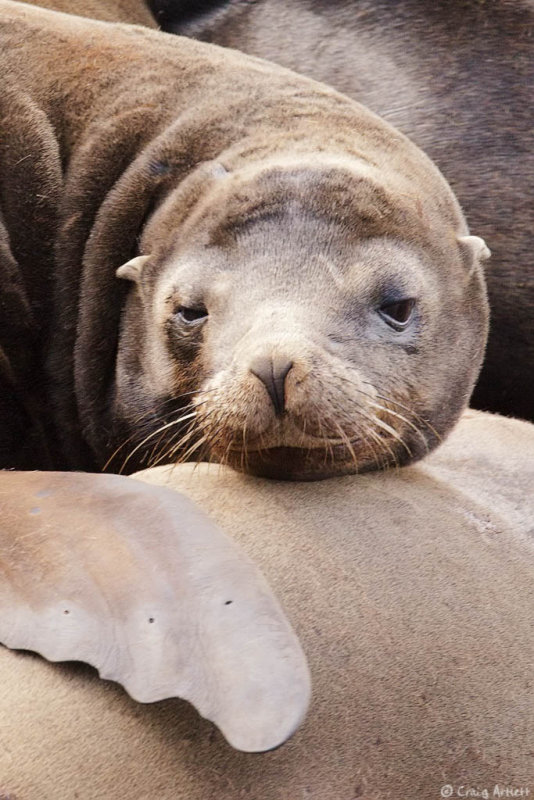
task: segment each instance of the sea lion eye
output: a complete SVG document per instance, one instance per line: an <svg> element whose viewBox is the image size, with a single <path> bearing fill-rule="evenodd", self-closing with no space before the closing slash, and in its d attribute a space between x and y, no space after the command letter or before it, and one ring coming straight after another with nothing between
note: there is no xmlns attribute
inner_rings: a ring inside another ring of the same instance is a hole
<svg viewBox="0 0 534 800"><path fill-rule="evenodd" d="M203 306L191 307L179 306L176 312L181 321L185 322L187 324L194 324L205 320L208 315L207 309Z"/></svg>
<svg viewBox="0 0 534 800"><path fill-rule="evenodd" d="M407 327L412 317L416 299L410 298L400 300L387 301L382 304L379 309L379 313L386 323L397 330L402 330Z"/></svg>

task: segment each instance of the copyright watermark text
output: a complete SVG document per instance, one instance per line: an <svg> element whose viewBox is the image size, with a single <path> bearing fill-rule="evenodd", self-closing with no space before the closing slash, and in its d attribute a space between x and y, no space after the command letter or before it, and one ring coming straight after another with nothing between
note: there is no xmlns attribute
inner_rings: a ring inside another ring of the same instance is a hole
<svg viewBox="0 0 534 800"><path fill-rule="evenodd" d="M461 784L454 786L451 784L444 784L440 790L440 798L482 798L482 800L489 800L493 798L526 798L531 797L531 791L529 787L523 786L511 786L496 784L490 787L482 787L465 785Z"/></svg>

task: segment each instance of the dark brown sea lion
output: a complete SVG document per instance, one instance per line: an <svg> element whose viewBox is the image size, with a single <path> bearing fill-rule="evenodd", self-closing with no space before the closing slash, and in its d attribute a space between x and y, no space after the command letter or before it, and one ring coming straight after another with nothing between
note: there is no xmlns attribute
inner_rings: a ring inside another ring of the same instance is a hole
<svg viewBox="0 0 534 800"><path fill-rule="evenodd" d="M220 461L253 473L289 478L314 478L405 463L426 454L449 431L467 402L483 356L487 311L480 260L488 254L482 239L470 236L453 194L433 164L403 136L362 107L322 85L249 57L148 30L90 21L4 0L0 5L2 135L1 188L4 302L20 310L4 324L2 378L9 407L1 421L2 466L44 466L131 470L141 464L191 456ZM14 448L12 429L31 431L26 440L18 433Z"/></svg>
<svg viewBox="0 0 534 800"><path fill-rule="evenodd" d="M456 192L471 226L486 240L493 254L486 275L492 316L485 363L471 402L477 407L534 419L534 250L532 200L534 181L534 2L528 0L304 0L150 0L163 28L239 49L271 60L328 83L370 107L406 134L436 161Z"/></svg>

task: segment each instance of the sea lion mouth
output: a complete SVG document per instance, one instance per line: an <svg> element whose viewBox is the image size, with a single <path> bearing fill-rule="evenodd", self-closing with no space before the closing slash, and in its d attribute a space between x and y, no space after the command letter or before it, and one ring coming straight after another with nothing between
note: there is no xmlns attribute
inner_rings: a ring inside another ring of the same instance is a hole
<svg viewBox="0 0 534 800"><path fill-rule="evenodd" d="M212 400L204 405L195 419L199 441L204 443L203 451L193 445L195 456L228 465L237 471L257 476L280 480L316 480L397 466L413 459L412 443L408 431L417 430L415 424L398 419L402 416L376 403L370 404L368 412L359 405L351 415L342 409L350 407L350 398L334 395L321 405L313 400L297 408L298 414L289 412L274 417L267 404L249 402L240 418L234 411L239 408L238 398L230 407L235 416L226 417L219 411L214 414L212 408L229 407L228 399L215 405ZM311 410L307 418L304 412Z"/></svg>
<svg viewBox="0 0 534 800"><path fill-rule="evenodd" d="M368 471L376 467L376 458L363 457L359 462L353 453L343 444L326 443L323 441L320 446L303 448L287 446L241 450L234 448L225 453L224 462L236 470L252 475L275 480L294 481L313 481Z"/></svg>

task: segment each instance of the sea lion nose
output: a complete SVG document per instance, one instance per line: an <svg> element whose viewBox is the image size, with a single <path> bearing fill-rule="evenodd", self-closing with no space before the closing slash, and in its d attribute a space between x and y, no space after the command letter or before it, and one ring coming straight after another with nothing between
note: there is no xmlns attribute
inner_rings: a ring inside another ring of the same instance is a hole
<svg viewBox="0 0 534 800"><path fill-rule="evenodd" d="M285 408L285 378L293 366L293 362L285 356L278 356L261 356L254 359L249 368L252 373L264 384L271 399L276 413L281 415Z"/></svg>

